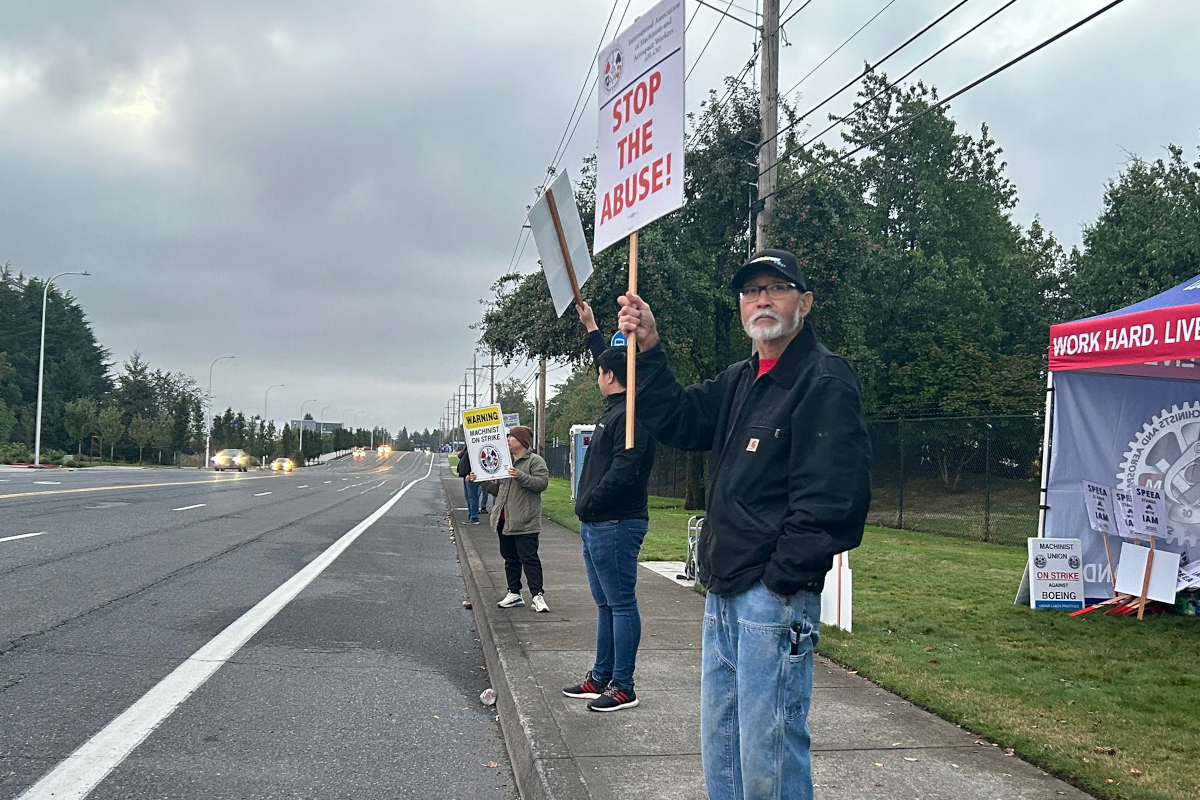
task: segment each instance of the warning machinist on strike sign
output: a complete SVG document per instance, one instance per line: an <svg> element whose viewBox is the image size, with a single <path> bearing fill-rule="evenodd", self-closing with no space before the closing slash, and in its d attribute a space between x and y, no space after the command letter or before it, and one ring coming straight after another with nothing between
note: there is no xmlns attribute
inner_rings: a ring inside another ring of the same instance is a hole
<svg viewBox="0 0 1200 800"><path fill-rule="evenodd" d="M509 478L507 470L512 464L511 454L507 444L507 431L504 421L504 416L499 405L463 410L462 415L463 427L471 465L478 481L505 479Z"/></svg>
<svg viewBox="0 0 1200 800"><path fill-rule="evenodd" d="M656 219L684 205L683 155L684 141L684 0L664 0L638 19L599 55L599 116L594 253L599 252Z"/></svg>

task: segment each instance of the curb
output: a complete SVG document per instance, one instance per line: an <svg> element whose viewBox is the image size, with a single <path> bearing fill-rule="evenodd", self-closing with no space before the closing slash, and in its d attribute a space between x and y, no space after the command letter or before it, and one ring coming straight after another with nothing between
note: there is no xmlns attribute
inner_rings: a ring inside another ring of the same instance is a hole
<svg viewBox="0 0 1200 800"><path fill-rule="evenodd" d="M480 586L480 578L487 575L482 559L451 511L450 519L465 585L469 596L492 687L497 696L496 709L521 800L591 800L592 796L554 718L542 687L535 683L530 663L523 653L510 619L496 607L491 585ZM455 507L444 476L440 475L449 510Z"/></svg>

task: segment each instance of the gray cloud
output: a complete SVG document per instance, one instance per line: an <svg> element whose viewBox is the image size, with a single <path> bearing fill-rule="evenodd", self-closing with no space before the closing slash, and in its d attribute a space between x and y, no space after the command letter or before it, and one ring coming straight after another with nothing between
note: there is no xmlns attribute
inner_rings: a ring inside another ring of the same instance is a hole
<svg viewBox="0 0 1200 800"><path fill-rule="evenodd" d="M233 352L239 360L217 368L218 403L260 412L265 386L282 381L288 388L272 392L272 416L293 417L304 399L365 410L392 426L433 426L469 359L481 297L507 266L525 208L557 142L611 6L608 0L472 2L137 2L9 5L0 26L0 256L30 275L83 266L96 276L70 280L104 343L119 360L139 348L155 367L186 370L205 383L211 358ZM1022 197L1017 219L1026 223L1036 214L1068 245L1100 206L1102 188L1131 151L1153 158L1168 141L1194 145L1200 90L1192 79L1200 29L1193 4L1180 0L1128 4L955 103L954 115L973 131L985 120L1003 148ZM946 93L1103 3L1098 0L1021 1L1001 19L920 73ZM945 9L940 1L899 1L800 88L802 110ZM817 0L789 25L780 83L788 88L882 5L882 0ZM750 56L750 30L726 21L691 78L689 108ZM887 69L896 74L990 9L970 4ZM594 100L562 164L574 172L595 141ZM696 57L718 17L703 8L688 36L689 61ZM529 245L520 266L533 270L537 256ZM636 0L631 15L651 4ZM829 108L846 110L849 96Z"/></svg>

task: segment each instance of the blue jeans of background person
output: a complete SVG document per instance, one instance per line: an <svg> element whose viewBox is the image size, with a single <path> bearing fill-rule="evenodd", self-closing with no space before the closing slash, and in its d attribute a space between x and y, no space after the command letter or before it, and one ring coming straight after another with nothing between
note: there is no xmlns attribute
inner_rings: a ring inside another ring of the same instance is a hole
<svg viewBox="0 0 1200 800"><path fill-rule="evenodd" d="M592 675L601 680L610 678L620 686L632 689L637 650L640 642L641 622L635 593L638 565L637 558L648 528L648 520L630 519L594 523L580 522L584 562L592 594L598 609L596 654Z"/></svg>
<svg viewBox="0 0 1200 800"><path fill-rule="evenodd" d="M479 522L479 500L482 490L479 484L474 482L469 481L463 478L464 492L467 505L468 519L473 522Z"/></svg>
<svg viewBox="0 0 1200 800"><path fill-rule="evenodd" d="M819 638L820 594L803 591L789 597L777 596L760 582L738 595L707 594L702 645L701 725L703 766L710 800L813 800L809 733L807 718L811 702L814 649Z"/></svg>

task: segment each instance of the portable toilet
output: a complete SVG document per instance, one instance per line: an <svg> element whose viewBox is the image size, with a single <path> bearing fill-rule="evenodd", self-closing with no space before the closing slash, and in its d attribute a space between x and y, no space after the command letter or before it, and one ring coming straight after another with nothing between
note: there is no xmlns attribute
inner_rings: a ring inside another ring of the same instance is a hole
<svg viewBox="0 0 1200 800"><path fill-rule="evenodd" d="M569 457L571 476L571 497L573 501L576 497L578 484L585 456L595 429L595 425L574 425L569 429L570 443Z"/></svg>

